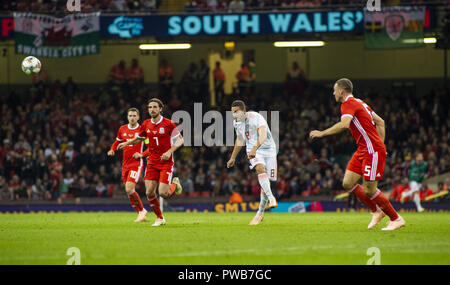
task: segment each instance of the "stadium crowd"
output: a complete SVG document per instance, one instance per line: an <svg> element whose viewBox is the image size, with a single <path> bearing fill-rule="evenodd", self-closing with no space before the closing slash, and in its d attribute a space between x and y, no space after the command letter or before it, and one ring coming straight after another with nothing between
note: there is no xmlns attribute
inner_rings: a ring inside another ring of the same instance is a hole
<svg viewBox="0 0 450 285"><path fill-rule="evenodd" d="M298 9L334 6L363 7L367 4L367 0L180 0L180 2L184 1L184 11L188 13L195 12L236 12L266 10L275 10ZM88 12L98 11L107 12L126 12L130 13L139 12L157 12L160 8L164 0L81 0L81 12ZM4 11L35 12L52 12L65 11L67 0L1 0L1 4L0 9ZM381 5L418 4L441 3L445 1L429 0L381 0ZM175 6L166 8L171 12L179 12L179 6ZM449 0L445 0L449 4Z"/></svg>
<svg viewBox="0 0 450 285"><path fill-rule="evenodd" d="M33 86L28 90L16 90L2 91L0 98L0 191L2 199L54 199L68 197L108 197L124 193L121 176L121 151L114 158L106 155L121 124L126 124L126 109L137 106L141 112L140 122L147 118L146 101L150 98L160 96L166 78L161 74L160 83L156 89L143 83L141 70L135 61L116 82L117 70L111 68L108 83L94 89L79 86L70 78L64 83L46 76L35 78ZM339 193L346 164L355 149L355 144L349 132L312 142L308 140L308 132L313 129L324 129L339 120L340 108L331 95L331 86L309 84L299 66L294 63L283 84L275 84L273 88L259 88L236 89L234 93L225 95L220 106L212 108L223 113L228 110L232 100L238 98L245 99L250 110L279 110L280 128L271 127L274 134L279 133L278 178L276 194L282 199L298 196L333 195ZM386 142L388 153L383 182L379 187L384 190L391 190L405 183L404 179L412 156L421 151L429 166L429 178L450 171L450 119L447 108L450 96L449 91L436 87L423 94L416 94L413 89L395 88L389 90L361 89L356 87L355 96L364 99L386 122ZM254 172L250 171L245 153L241 152L233 169L225 168L233 147L216 146L212 147L182 147L175 155L175 175L180 177L186 196L211 196L230 195L235 192L259 198L260 188ZM184 93L186 81L173 82L173 75L163 101L167 104L163 114L169 118L175 110L185 110L193 115L193 101L199 101L198 93ZM196 91L203 83L201 76L193 76L188 68L185 74ZM450 188L450 181L446 182L433 192ZM136 188L139 193L145 192L142 180ZM163 70L171 70L170 65L163 61ZM203 106L203 112L211 108Z"/></svg>

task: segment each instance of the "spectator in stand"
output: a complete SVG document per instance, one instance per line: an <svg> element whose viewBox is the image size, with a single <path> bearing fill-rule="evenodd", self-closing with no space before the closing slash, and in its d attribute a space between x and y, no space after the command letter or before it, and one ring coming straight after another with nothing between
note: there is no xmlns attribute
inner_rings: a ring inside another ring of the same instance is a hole
<svg viewBox="0 0 450 285"><path fill-rule="evenodd" d="M304 71L302 70L297 62L293 62L292 65L292 69L287 73L285 83L284 81L284 86L285 92L286 92L290 95L298 95L300 96L304 94L306 89L307 85L306 77Z"/></svg>
<svg viewBox="0 0 450 285"><path fill-rule="evenodd" d="M127 11L128 9L127 3L126 0L111 0L111 9L114 11Z"/></svg>
<svg viewBox="0 0 450 285"><path fill-rule="evenodd" d="M181 176L181 181L184 181L182 182L183 192L184 192L188 194L193 192L194 190L194 184L189 174L188 176L187 173L183 173Z"/></svg>
<svg viewBox="0 0 450 285"><path fill-rule="evenodd" d="M228 8L228 12L235 13L244 12L245 8L245 4L244 1L240 0L233 0L229 3Z"/></svg>
<svg viewBox="0 0 450 285"><path fill-rule="evenodd" d="M174 74L173 72L173 68L168 64L167 60L163 59L159 68L159 80L158 85L159 83L159 94L161 97L161 101L166 102L169 98L169 97L172 93L172 89L174 84L173 79Z"/></svg>
<svg viewBox="0 0 450 285"><path fill-rule="evenodd" d="M427 183L425 182L423 182L419 193L420 199L422 201L424 201L426 197L428 197L434 194L434 191L430 188L429 188Z"/></svg>
<svg viewBox="0 0 450 285"><path fill-rule="evenodd" d="M125 61L123 60L121 60L118 64L113 66L110 70L108 78L111 83L118 86L122 86L124 83L127 77L127 71L125 67Z"/></svg>
<svg viewBox="0 0 450 285"><path fill-rule="evenodd" d="M153 12L157 10L157 1L155 0L142 0L141 10L144 10L148 12Z"/></svg>
<svg viewBox="0 0 450 285"><path fill-rule="evenodd" d="M10 182L8 186L8 188L10 195L10 200L14 200L19 198L18 194L20 191L20 179L18 175L14 175Z"/></svg>
<svg viewBox="0 0 450 285"><path fill-rule="evenodd" d="M184 72L181 84L187 98L189 98L194 102L202 102L202 98L200 97L199 86L199 71L197 65L193 62L191 62L188 69Z"/></svg>
<svg viewBox="0 0 450 285"><path fill-rule="evenodd" d="M218 0L207 0L207 7L210 11L215 12L216 12L218 5Z"/></svg>
<svg viewBox="0 0 450 285"><path fill-rule="evenodd" d="M238 81L239 95L242 97L246 97L249 90L248 90L250 79L250 74L246 64L242 64L241 67L241 69L237 72L236 77Z"/></svg>
<svg viewBox="0 0 450 285"><path fill-rule="evenodd" d="M0 200L6 200L11 198L10 195L9 190L5 177L4 178L1 174L0 177Z"/></svg>
<svg viewBox="0 0 450 285"><path fill-rule="evenodd" d="M408 178L404 177L401 181L401 184L397 184L392 192L389 197L391 201L400 202L402 197L402 193L406 191L409 191L409 182ZM405 198L405 202L409 200L411 198L407 197L409 198Z"/></svg>
<svg viewBox="0 0 450 285"><path fill-rule="evenodd" d="M143 85L144 81L144 77L143 68L138 65L138 61L135 57L132 61L130 68L127 70L128 80L129 85L133 87L139 87Z"/></svg>
<svg viewBox="0 0 450 285"><path fill-rule="evenodd" d="M205 103L209 101L209 73L210 69L207 65L205 60L201 58L198 72L199 90L199 94L201 102Z"/></svg>
<svg viewBox="0 0 450 285"><path fill-rule="evenodd" d="M224 89L224 85L226 77L224 72L221 67L221 64L218 60L213 71L214 84L214 88L216 99L216 105L220 106L222 105L225 94Z"/></svg>
<svg viewBox="0 0 450 285"><path fill-rule="evenodd" d="M315 196L320 194L320 186L315 179L313 179L307 189L307 190L302 193L302 196Z"/></svg>
<svg viewBox="0 0 450 285"><path fill-rule="evenodd" d="M184 6L184 11L187 13L194 13L199 11L199 8L195 0L188 0L188 1Z"/></svg>

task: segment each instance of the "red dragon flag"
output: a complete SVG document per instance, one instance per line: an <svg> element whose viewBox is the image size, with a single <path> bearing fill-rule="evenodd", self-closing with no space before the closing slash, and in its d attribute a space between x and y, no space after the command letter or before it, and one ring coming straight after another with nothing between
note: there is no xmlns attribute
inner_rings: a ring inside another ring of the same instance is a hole
<svg viewBox="0 0 450 285"><path fill-rule="evenodd" d="M16 54L20 54L31 55L42 58L64 58L75 57L99 53L99 13L78 14L71 14L61 18L47 15L28 13L14 13L14 17L15 25L14 29Z"/></svg>

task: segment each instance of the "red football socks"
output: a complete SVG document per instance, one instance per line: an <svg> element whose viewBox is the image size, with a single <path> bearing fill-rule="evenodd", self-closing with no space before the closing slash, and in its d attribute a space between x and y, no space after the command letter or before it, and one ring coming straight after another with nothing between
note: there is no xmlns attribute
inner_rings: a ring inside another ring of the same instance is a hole
<svg viewBox="0 0 450 285"><path fill-rule="evenodd" d="M370 209L371 212L375 212L377 210L376 206L376 202L370 199L370 197L366 195L366 194L363 187L359 184L357 184L348 192L350 192L354 193L357 198Z"/></svg>
<svg viewBox="0 0 450 285"><path fill-rule="evenodd" d="M375 202L386 215L388 215L391 221L395 220L399 217L398 214L392 206L387 197L378 189L375 193L371 198L371 200Z"/></svg>
<svg viewBox="0 0 450 285"><path fill-rule="evenodd" d="M143 210L143 205L138 193L135 190L134 192L128 195L129 199L131 205L137 213L138 213Z"/></svg>
<svg viewBox="0 0 450 285"><path fill-rule="evenodd" d="M160 208L160 204L157 196L155 195L151 195L153 196L147 196L148 201L150 206L155 214L158 218L163 219L162 213Z"/></svg>

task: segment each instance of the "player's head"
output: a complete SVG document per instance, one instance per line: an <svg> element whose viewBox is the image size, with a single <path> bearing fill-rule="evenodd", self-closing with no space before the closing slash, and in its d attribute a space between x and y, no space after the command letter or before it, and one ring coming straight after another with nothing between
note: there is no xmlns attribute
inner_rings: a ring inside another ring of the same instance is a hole
<svg viewBox="0 0 450 285"><path fill-rule="evenodd" d="M416 158L416 162L421 163L423 160L423 154L419 152L420 153L417 153L415 160Z"/></svg>
<svg viewBox="0 0 450 285"><path fill-rule="evenodd" d="M333 95L335 96L336 102L343 102L347 96L347 95L352 94L353 90L353 85L351 81L349 79L345 78L341 78L335 82L334 87L333 86L334 91Z"/></svg>
<svg viewBox="0 0 450 285"><path fill-rule="evenodd" d="M163 102L159 99L157 98L153 98L148 101L148 111L151 118L157 118L161 113L164 106Z"/></svg>
<svg viewBox="0 0 450 285"><path fill-rule="evenodd" d="M138 122L140 115L140 113L138 109L136 108L129 108L127 111L127 117L129 124L133 126Z"/></svg>
<svg viewBox="0 0 450 285"><path fill-rule="evenodd" d="M245 119L246 108L245 103L241 100L236 100L232 102L231 106L231 110L233 117L236 121L241 121Z"/></svg>

